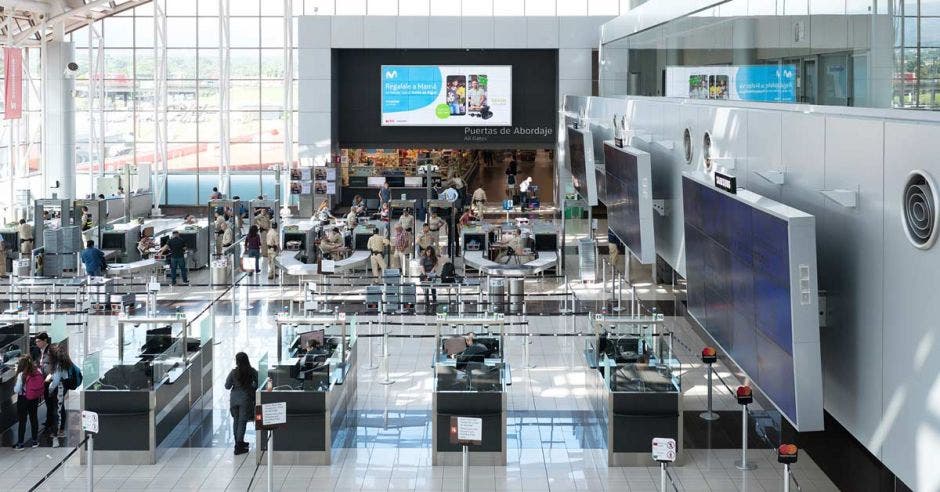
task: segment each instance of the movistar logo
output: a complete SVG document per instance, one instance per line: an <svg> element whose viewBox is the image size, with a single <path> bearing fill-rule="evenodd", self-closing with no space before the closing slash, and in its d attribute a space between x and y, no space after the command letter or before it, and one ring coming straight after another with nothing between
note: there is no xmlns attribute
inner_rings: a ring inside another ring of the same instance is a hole
<svg viewBox="0 0 940 492"><path fill-rule="evenodd" d="M398 74L397 75L397 70L389 70L385 72L385 75L386 79L393 79L397 78Z"/></svg>

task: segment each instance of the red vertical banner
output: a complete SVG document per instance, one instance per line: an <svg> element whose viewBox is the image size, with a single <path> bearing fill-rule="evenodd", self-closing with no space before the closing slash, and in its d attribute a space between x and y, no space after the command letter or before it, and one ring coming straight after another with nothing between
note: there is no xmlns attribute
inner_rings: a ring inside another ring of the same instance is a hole
<svg viewBox="0 0 940 492"><path fill-rule="evenodd" d="M22 50L19 48L4 47L5 106L4 119L20 119L22 111Z"/></svg>

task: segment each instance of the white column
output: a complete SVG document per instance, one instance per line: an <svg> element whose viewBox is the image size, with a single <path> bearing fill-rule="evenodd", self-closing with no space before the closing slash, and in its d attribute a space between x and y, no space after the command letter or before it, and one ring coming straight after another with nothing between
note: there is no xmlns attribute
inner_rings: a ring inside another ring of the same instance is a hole
<svg viewBox="0 0 940 492"><path fill-rule="evenodd" d="M44 165L42 175L43 190L41 196L51 195L52 188L58 180L59 186L55 191L60 198L75 198L75 171L74 150L75 146L74 123L74 106L72 94L74 89L74 81L64 75L68 63L74 61L73 44L66 42L47 42L44 56L46 63L42 67L43 117L42 123L44 135L41 145Z"/></svg>

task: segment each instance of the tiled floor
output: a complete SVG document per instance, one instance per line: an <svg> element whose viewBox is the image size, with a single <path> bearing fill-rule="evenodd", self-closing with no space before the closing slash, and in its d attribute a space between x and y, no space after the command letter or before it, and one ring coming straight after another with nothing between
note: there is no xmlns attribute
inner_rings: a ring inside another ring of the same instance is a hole
<svg viewBox="0 0 940 492"><path fill-rule="evenodd" d="M567 317L529 310L531 317L507 316L513 334L532 332L526 369L526 337L509 335L507 353L512 369L507 436L508 464L504 467L472 467L470 484L473 491L659 490L659 468L608 468L604 442L590 429L595 425L584 388L586 373L582 355L584 336L554 336L589 332L587 317ZM433 339L406 336L433 333L434 322L423 316L407 316L403 327L398 316L389 317L388 374L395 384L379 385L385 374L381 337L361 337L359 347L358 428L348 429L338 438L332 466L279 466L274 469L275 488L282 490L352 491L422 490L459 491L461 468L430 466L430 423L432 375L430 364ZM165 449L155 466L96 466L96 490L233 490L265 490L266 466L255 466L254 453L233 457L227 392L221 389L236 350L249 353L254 364L264 352L275 354L275 337L272 315L282 309L281 300L303 298L296 289L258 286L238 292L237 322L232 322L227 296L213 308L216 313L215 385L212 417L204 422L204 431L182 447ZM739 472L732 463L740 456L740 438L731 433L732 443L725 449L686 448L684 464L670 469L678 491L782 490L782 472L769 447L753 439L749 458L759 463L758 470ZM73 411L71 441L58 449L47 447L16 452L8 447L0 448L0 491L28 490L72 449L78 435ZM694 356L703 344L682 318L668 317L666 325L676 336L674 347L682 364L682 384L687 420L705 426L695 415L705 408L706 373ZM116 338L114 318L91 315L87 334L77 326L71 327L70 343L73 353L83 354L85 335L92 350L113 348ZM223 292L206 287L172 288L161 293L161 308L196 313ZM87 475L74 455L39 490L84 490ZM836 489L805 453L793 469L803 491ZM584 310L596 305L603 292L599 285L572 283ZM727 415L740 410L725 387L714 380L715 408ZM556 295L564 290L555 280L533 280L526 285L529 292ZM375 318L359 316L360 333L378 335L381 329ZM642 299L672 298L668 289L640 289ZM732 386L738 383L720 363L715 370ZM250 295L251 310L242 310L244 295ZM194 284L206 278L206 272L193 274ZM78 400L73 394L69 405L76 410ZM253 430L248 431L253 450ZM49 321L41 315L36 322Z"/></svg>

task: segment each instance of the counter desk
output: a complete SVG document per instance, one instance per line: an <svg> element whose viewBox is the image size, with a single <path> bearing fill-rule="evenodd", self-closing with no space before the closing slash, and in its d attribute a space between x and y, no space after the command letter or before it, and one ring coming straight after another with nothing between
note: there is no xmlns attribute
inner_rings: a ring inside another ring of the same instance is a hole
<svg viewBox="0 0 940 492"><path fill-rule="evenodd" d="M212 375L213 353L212 331L204 328L198 337L187 337L185 319L165 318L124 317L120 319L117 355L111 350L89 354L83 364L84 381L81 396L82 409L98 413L100 430L95 437L95 463L107 464L138 465L156 463L160 449L170 446L177 446L212 413ZM133 355L125 355L124 345L140 347ZM184 327L174 334L173 325Z"/></svg>

